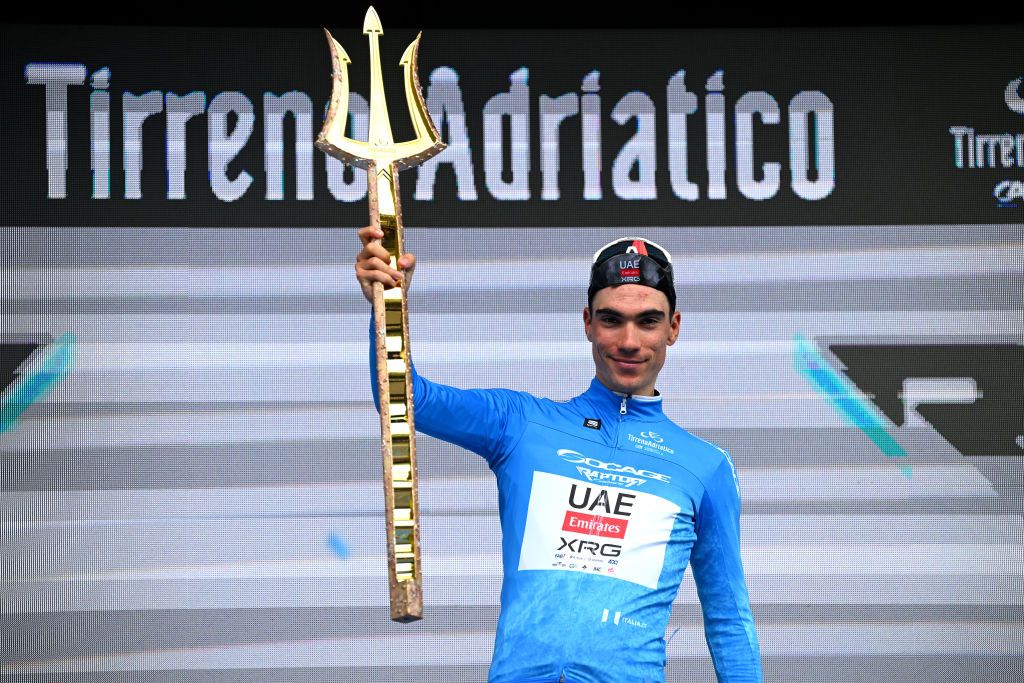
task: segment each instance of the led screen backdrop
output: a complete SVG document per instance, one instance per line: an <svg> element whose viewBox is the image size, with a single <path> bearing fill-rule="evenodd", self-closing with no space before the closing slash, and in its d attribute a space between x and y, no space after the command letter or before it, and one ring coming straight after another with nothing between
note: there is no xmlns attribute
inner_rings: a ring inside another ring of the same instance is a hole
<svg viewBox="0 0 1024 683"><path fill-rule="evenodd" d="M420 50L420 74L428 104L450 147L430 164L402 175L407 244L420 258L410 300L416 367L434 380L466 387L502 386L563 400L584 389L594 372L581 318L590 255L615 236L642 233L674 253L683 330L658 383L671 419L732 452L743 488L743 553L768 681L1009 681L1021 678L1024 553L1021 458L1024 453L1024 65L1019 28L591 32L429 31ZM410 626L388 621L377 418L370 402L366 341L369 311L352 277L356 227L366 222L365 179L312 149L331 86L326 42L318 29L50 28L3 28L0 126L4 261L0 329L3 673L19 681L480 681L486 678L498 610L500 536L494 480L479 457L424 436L420 442L426 619ZM667 633L669 681L712 679L692 578L684 579ZM352 135L366 135L367 49L357 30L334 32L353 59ZM397 69L386 68L396 139L410 137ZM395 65L414 32L386 29L383 60Z"/></svg>

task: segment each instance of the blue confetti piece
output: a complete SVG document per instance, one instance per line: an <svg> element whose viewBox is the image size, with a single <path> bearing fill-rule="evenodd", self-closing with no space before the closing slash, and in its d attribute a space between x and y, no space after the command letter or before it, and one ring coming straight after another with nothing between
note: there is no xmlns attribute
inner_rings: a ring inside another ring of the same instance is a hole
<svg viewBox="0 0 1024 683"><path fill-rule="evenodd" d="M341 537L333 533L328 536L328 545L335 554L341 559L348 559L350 552L348 547Z"/></svg>

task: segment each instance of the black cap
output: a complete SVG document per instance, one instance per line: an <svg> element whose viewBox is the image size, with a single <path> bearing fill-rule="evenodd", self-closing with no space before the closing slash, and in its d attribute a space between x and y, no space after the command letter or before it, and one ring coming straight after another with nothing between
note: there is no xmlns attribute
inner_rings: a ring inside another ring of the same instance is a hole
<svg viewBox="0 0 1024 683"><path fill-rule="evenodd" d="M592 305L595 294L603 288L625 284L637 284L651 287L664 293L668 299L671 314L675 312L676 297L671 257L666 250L653 242L639 237L624 237L616 240L599 249L594 255L588 291L588 304Z"/></svg>

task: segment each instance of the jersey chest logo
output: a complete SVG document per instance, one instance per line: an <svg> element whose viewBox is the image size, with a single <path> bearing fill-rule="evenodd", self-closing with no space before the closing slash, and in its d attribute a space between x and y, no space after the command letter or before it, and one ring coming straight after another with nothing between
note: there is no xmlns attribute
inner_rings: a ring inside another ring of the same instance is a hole
<svg viewBox="0 0 1024 683"><path fill-rule="evenodd" d="M665 483L670 483L671 479L668 475L614 462L606 462L583 454L571 449L562 448L557 450L558 457L577 466L577 471L589 481L631 488L642 485L649 480L659 481Z"/></svg>
<svg viewBox="0 0 1024 683"><path fill-rule="evenodd" d="M668 500L645 492L607 487L551 473L534 471L519 565L519 570L559 570L601 574L655 589L661 574L667 545L680 507Z"/></svg>

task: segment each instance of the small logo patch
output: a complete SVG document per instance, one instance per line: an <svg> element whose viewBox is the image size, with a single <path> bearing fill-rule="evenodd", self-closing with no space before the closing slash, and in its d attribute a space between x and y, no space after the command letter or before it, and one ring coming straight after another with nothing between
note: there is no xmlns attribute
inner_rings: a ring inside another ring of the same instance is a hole
<svg viewBox="0 0 1024 683"><path fill-rule="evenodd" d="M601 430L601 420L593 418L585 418L584 423L585 427L597 430Z"/></svg>

